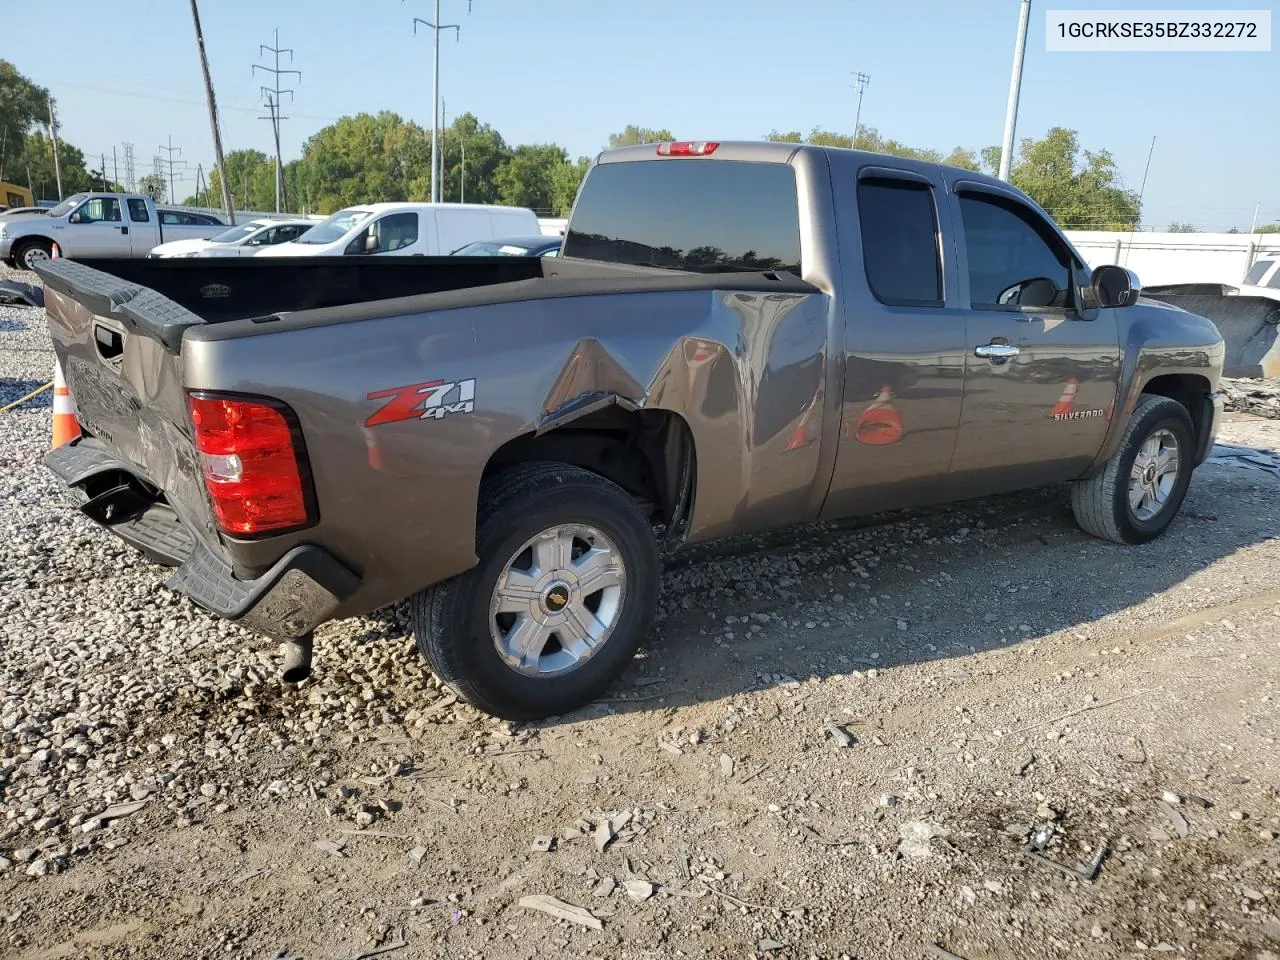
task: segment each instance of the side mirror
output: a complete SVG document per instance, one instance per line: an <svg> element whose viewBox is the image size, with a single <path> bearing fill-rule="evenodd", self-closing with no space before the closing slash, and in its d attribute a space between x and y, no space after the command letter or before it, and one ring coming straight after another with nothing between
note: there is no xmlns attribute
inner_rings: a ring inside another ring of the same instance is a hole
<svg viewBox="0 0 1280 960"><path fill-rule="evenodd" d="M1102 308L1119 308L1134 305L1140 297L1142 288L1138 277L1134 272L1116 265L1106 265L1095 268L1092 272L1091 288L1096 304Z"/></svg>
<svg viewBox="0 0 1280 960"><path fill-rule="evenodd" d="M364 238L363 245L363 252L370 254L378 252L379 246L378 236L371 232Z"/></svg>
<svg viewBox="0 0 1280 960"><path fill-rule="evenodd" d="M68 220L69 223L76 224L83 222L83 215L78 211L71 214Z"/></svg>

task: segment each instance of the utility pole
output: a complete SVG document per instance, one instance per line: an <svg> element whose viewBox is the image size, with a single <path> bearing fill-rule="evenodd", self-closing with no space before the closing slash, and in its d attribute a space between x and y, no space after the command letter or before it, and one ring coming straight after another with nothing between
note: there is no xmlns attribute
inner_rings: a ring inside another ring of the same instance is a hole
<svg viewBox="0 0 1280 960"><path fill-rule="evenodd" d="M174 153L181 155L182 150L181 146L176 148L172 146L172 138L170 134L168 138L168 146L163 145L159 145L158 149L167 151L167 160L169 179L169 202L172 203L176 202L176 194L174 184Z"/></svg>
<svg viewBox="0 0 1280 960"><path fill-rule="evenodd" d="M1010 175L1015 136L1016 120L1019 100L1031 0L1021 0L1021 9L1006 114L1000 164L998 178L1008 183Z"/></svg>
<svg viewBox="0 0 1280 960"><path fill-rule="evenodd" d="M113 144L113 180L117 186L122 186L121 182L119 178L119 170L117 158L116 148Z"/></svg>
<svg viewBox="0 0 1280 960"><path fill-rule="evenodd" d="M432 30L434 35L432 115L431 202L436 203L440 202L440 173L441 165L439 153L439 126L440 108L439 87L440 65L440 32L451 29L455 31L455 41L460 40L460 26L455 24L440 24L440 14L441 0L435 0L435 22L413 18L413 26L415 37L419 23ZM471 0L468 0L468 13L471 13Z"/></svg>
<svg viewBox="0 0 1280 960"><path fill-rule="evenodd" d="M100 153L101 161L101 170L103 186L103 191L107 193L107 183L105 175L105 153Z"/></svg>
<svg viewBox="0 0 1280 960"><path fill-rule="evenodd" d="M276 213L282 212L283 190L283 172L280 142L280 121L287 118L280 115L281 94L289 94L292 103L294 90L280 88L280 75L290 74L295 75L299 83L302 78L301 72L295 69L280 68L280 54L287 53L291 64L293 60L293 50L289 48L279 48L279 31L277 27L273 32L274 46L260 45L260 56L267 52L273 53L274 66L254 64L253 71L261 70L274 78L272 87L263 86L261 90L269 110L269 116L258 118L271 120L275 144L275 167Z"/></svg>
<svg viewBox="0 0 1280 960"><path fill-rule="evenodd" d="M1256 233L1258 216L1260 211L1261 201L1258 201L1255 206L1253 217L1250 230L1250 234Z"/></svg>
<svg viewBox="0 0 1280 960"><path fill-rule="evenodd" d="M1141 210L1145 189L1156 141L1156 136L1153 137L1140 189L1138 201L1139 224L1141 220Z"/></svg>
<svg viewBox="0 0 1280 960"><path fill-rule="evenodd" d="M215 162L220 173L220 184L223 207L231 226L236 223L231 191L227 181L215 98L197 6L197 0L190 0L191 10L205 88L206 98L215 152Z"/></svg>
<svg viewBox="0 0 1280 960"><path fill-rule="evenodd" d="M465 203L465 176L466 168L465 145L465 139L460 135L459 140L461 148L461 166L460 203Z"/></svg>
<svg viewBox="0 0 1280 960"><path fill-rule="evenodd" d="M860 132L860 115L864 91L870 80L870 76L862 72L856 72L854 75L855 80L854 85L857 90L857 105L855 117L855 125L853 138L850 146L856 149L858 137Z"/></svg>
<svg viewBox="0 0 1280 960"><path fill-rule="evenodd" d="M58 195L59 202L63 199L63 193L56 125L52 100L48 97L49 126L53 152Z"/></svg>

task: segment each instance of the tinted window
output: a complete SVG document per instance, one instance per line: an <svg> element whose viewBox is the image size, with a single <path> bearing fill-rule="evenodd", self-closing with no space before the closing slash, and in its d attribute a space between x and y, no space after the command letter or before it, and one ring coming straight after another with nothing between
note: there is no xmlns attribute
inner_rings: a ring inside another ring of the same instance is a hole
<svg viewBox="0 0 1280 960"><path fill-rule="evenodd" d="M88 200L77 212L80 222L118 222L122 220L119 201L115 198L103 198L99 197Z"/></svg>
<svg viewBox="0 0 1280 960"><path fill-rule="evenodd" d="M1269 260L1261 260L1254 263L1248 272L1243 282L1248 285L1257 285L1261 283L1264 276L1273 265L1275 261Z"/></svg>
<svg viewBox="0 0 1280 960"><path fill-rule="evenodd" d="M1068 254L1046 223L1030 209L1016 203L981 194L963 193L959 196L968 260L971 302L974 306L1033 307L1064 307L1070 305Z"/></svg>
<svg viewBox="0 0 1280 960"><path fill-rule="evenodd" d="M794 170L786 164L737 162L692 158L688 159L601 164L592 169L578 198L562 249L561 256L681 269L696 272L787 270L800 273L799 214Z"/></svg>
<svg viewBox="0 0 1280 960"><path fill-rule="evenodd" d="M936 212L931 188L924 184L889 179L859 181L857 198L866 275L873 293L882 303L941 304L943 298Z"/></svg>
<svg viewBox="0 0 1280 960"><path fill-rule="evenodd" d="M127 204L131 221L136 222L149 222L149 214L145 200L138 198L131 198L127 200Z"/></svg>

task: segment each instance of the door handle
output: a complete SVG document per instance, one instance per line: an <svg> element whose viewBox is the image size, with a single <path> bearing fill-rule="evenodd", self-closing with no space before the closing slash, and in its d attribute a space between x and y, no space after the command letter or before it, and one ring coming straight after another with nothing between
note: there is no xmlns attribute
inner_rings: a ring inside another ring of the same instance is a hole
<svg viewBox="0 0 1280 960"><path fill-rule="evenodd" d="M1005 343L991 343L975 347L975 355L994 360L1002 360L1011 358L1020 354L1020 348L1016 345Z"/></svg>

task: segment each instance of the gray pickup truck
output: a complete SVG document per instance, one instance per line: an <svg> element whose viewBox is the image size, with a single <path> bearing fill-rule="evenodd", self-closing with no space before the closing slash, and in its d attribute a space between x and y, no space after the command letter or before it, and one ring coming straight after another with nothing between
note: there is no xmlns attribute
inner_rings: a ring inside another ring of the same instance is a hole
<svg viewBox="0 0 1280 960"><path fill-rule="evenodd" d="M167 584L213 612L285 642L286 681L307 676L316 625L409 598L418 645L435 672L480 709L516 720L563 713L598 697L630 662L659 597L662 548L787 525L1069 482L1075 516L1088 533L1130 545L1154 539L1172 522L1218 428L1223 341L1211 322L1141 297L1136 277L1117 266L1089 270L1045 212L1009 185L965 170L861 152L782 144L673 142L603 153L581 187L559 258L140 260L41 262L50 326L85 435L47 458L88 516L174 570Z"/></svg>

